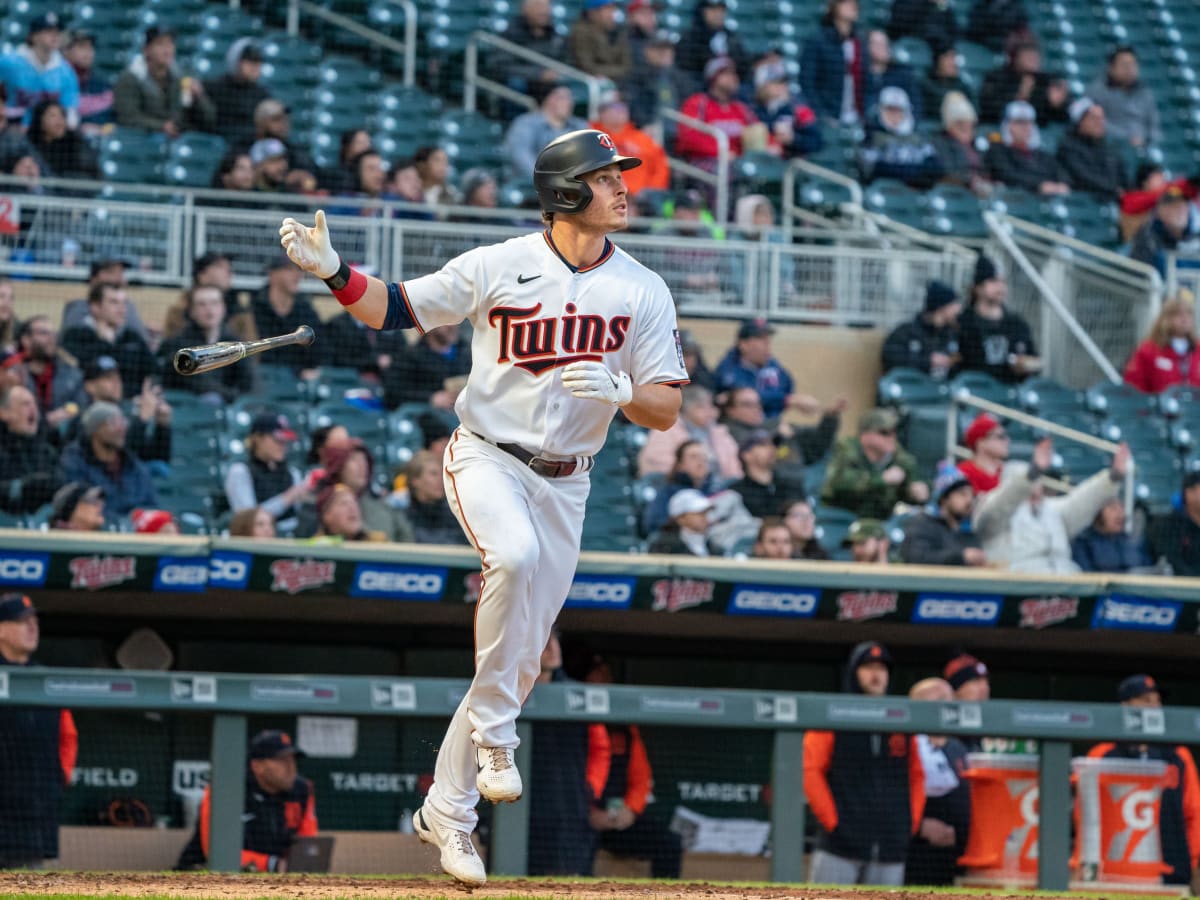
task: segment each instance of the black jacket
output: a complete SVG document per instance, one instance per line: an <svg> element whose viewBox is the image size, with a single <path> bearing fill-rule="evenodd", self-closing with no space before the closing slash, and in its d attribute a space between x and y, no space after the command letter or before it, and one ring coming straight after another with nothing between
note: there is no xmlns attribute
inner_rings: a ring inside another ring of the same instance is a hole
<svg viewBox="0 0 1200 900"><path fill-rule="evenodd" d="M887 29L888 36L895 41L910 35L924 40L936 54L942 48L952 46L957 42L959 31L953 8L950 3L936 0L894 0Z"/></svg>
<svg viewBox="0 0 1200 900"><path fill-rule="evenodd" d="M748 57L736 32L728 27L718 30L709 28L703 20L703 4L697 3L694 9L693 20L688 30L679 41L676 52L676 67L698 79L702 79L704 69L708 61L714 57L725 56L731 57L743 78L747 73Z"/></svg>
<svg viewBox="0 0 1200 900"><path fill-rule="evenodd" d="M1062 136L1057 148L1056 159L1065 173L1069 184L1073 189L1088 192L1107 200L1116 200L1121 192L1130 186L1124 164L1115 147L1105 139L1095 139L1083 136L1075 128Z"/></svg>
<svg viewBox="0 0 1200 900"><path fill-rule="evenodd" d="M985 46L996 53L1003 49L1010 34L1028 27L1029 17L1025 10L1023 0L976 0L969 13L966 35L967 39Z"/></svg>
<svg viewBox="0 0 1200 900"><path fill-rule="evenodd" d="M958 872L957 860L965 851L971 820L971 801L969 785L963 774L967 768L967 747L957 738L949 736L940 751L946 765L955 772L959 780L957 786L944 795L934 797L927 794L923 818L939 820L953 827L955 832L955 844L949 847L935 847L919 835L914 837L909 848L905 874L907 884L950 886Z"/></svg>
<svg viewBox="0 0 1200 900"><path fill-rule="evenodd" d="M551 58L565 61L567 55L565 39L554 28L552 23L540 33L535 34L524 17L518 14L500 36L527 49ZM539 82L543 67L534 62L527 61L507 53L500 53L494 64L502 80L512 83L522 82L525 89L532 83Z"/></svg>
<svg viewBox="0 0 1200 900"><path fill-rule="evenodd" d="M635 60L633 73L622 89L622 95L628 98L631 119L640 128L659 119L659 108L679 109L687 98L697 91L697 81L677 67L656 68ZM674 123L662 120L667 134L674 134Z"/></svg>
<svg viewBox="0 0 1200 900"><path fill-rule="evenodd" d="M954 357L959 353L958 329L950 326L935 327L929 323L922 313L896 327L887 337L882 348L883 372L899 367L913 368L931 374L930 356L935 352ZM943 372L936 377L945 377L947 373Z"/></svg>
<svg viewBox="0 0 1200 900"><path fill-rule="evenodd" d="M270 98L270 93L261 83L245 81L228 73L204 83L204 88L216 109L216 122L213 130L233 146L239 146L251 144L255 136L254 114L257 106L261 101Z"/></svg>
<svg viewBox="0 0 1200 900"><path fill-rule="evenodd" d="M50 502L55 492L63 483L58 471L59 454L44 432L28 437L13 433L0 423L0 508L11 513L29 513Z"/></svg>
<svg viewBox="0 0 1200 900"><path fill-rule="evenodd" d="M1172 568L1174 574L1178 576L1200 576L1200 527L1186 512L1176 509L1152 530L1152 556L1156 561L1161 557L1166 557Z"/></svg>
<svg viewBox="0 0 1200 900"><path fill-rule="evenodd" d="M291 310L285 315L278 314L269 302L269 286L265 286L252 298L251 307L257 333L261 339L293 332L301 325L310 325L318 339L308 346L294 345L271 351L271 364L297 369L316 368L325 362L327 340L323 340L323 325L309 298L301 295L296 296Z"/></svg>
<svg viewBox="0 0 1200 900"><path fill-rule="evenodd" d="M986 319L977 315L973 308L967 308L960 320L960 344L962 355L962 370L983 371L1003 382L1014 383L1022 379L1010 368L1009 355L1037 355L1037 349L1029 324L1018 314L1006 309L1001 320Z"/></svg>
<svg viewBox="0 0 1200 900"><path fill-rule="evenodd" d="M806 493L802 483L796 483L783 477L777 470L770 483L763 484L747 476L728 485L729 489L735 491L741 496L744 504L751 515L760 518L778 515L787 502L805 497Z"/></svg>
<svg viewBox="0 0 1200 900"><path fill-rule="evenodd" d="M338 367L353 367L364 373L379 375L382 371L377 360L382 355L389 355L393 366L409 348L403 330L381 331L367 326L346 312L331 319L325 326L326 336L330 349L328 361L330 365Z"/></svg>
<svg viewBox="0 0 1200 900"><path fill-rule="evenodd" d="M175 353L182 348L207 344L208 340L206 333L189 320L185 320L184 327L176 337L163 342L159 352L160 363L163 371L163 388L184 390L199 394L217 394L227 403L248 394L253 390L253 366L245 362L212 370L191 376L183 376L174 371L173 360ZM219 341L233 341L238 339L231 333L223 328L219 336Z"/></svg>
<svg viewBox="0 0 1200 900"><path fill-rule="evenodd" d="M964 533L941 517L922 512L907 521L904 525L905 538L900 547L900 558L904 563L935 565L965 565L963 551L968 548L977 548L981 545L976 535Z"/></svg>
<svg viewBox="0 0 1200 900"><path fill-rule="evenodd" d="M1022 76L1011 67L1005 66L991 71L985 75L979 94L979 119L986 123L1001 123L1006 105L1017 98ZM1068 120L1067 110L1063 107L1051 107L1046 91L1052 79L1047 73L1040 72L1035 74L1034 86L1029 101L1036 111L1038 125L1044 125L1054 122L1064 122Z"/></svg>
<svg viewBox="0 0 1200 900"><path fill-rule="evenodd" d="M1040 149L1022 151L1014 147L1002 144L993 144L985 154L984 161L990 178L1008 187L1019 188L1037 195L1042 182L1060 182L1066 179L1057 159Z"/></svg>
<svg viewBox="0 0 1200 900"><path fill-rule="evenodd" d="M428 503L422 503L413 498L405 511L413 527L414 536L413 540L417 543L450 544L458 545L467 543L464 533L446 501L442 499Z"/></svg>
<svg viewBox="0 0 1200 900"><path fill-rule="evenodd" d="M76 131L68 130L61 139L48 142L34 141L34 146L38 150L49 167L48 176L60 178L95 179L100 176L99 166L97 158L87 141Z"/></svg>
<svg viewBox="0 0 1200 900"><path fill-rule="evenodd" d="M98 357L108 355L117 361L122 378L124 396L132 397L142 392L144 378L159 373L158 361L143 338L128 328L122 330L112 342L105 340L89 324L68 329L62 336L62 347L76 359L81 369L86 368L87 364Z"/></svg>
<svg viewBox="0 0 1200 900"><path fill-rule="evenodd" d="M423 338L412 346L403 349L383 377L384 403L390 410L404 403L428 403L432 395L443 389L446 378L468 374L471 367L470 343L461 338L448 355L443 355L432 350Z"/></svg>

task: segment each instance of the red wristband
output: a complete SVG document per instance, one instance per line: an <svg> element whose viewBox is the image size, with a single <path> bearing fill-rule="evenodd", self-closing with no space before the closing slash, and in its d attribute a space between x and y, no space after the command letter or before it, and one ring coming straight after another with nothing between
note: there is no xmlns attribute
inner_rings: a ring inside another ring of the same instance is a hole
<svg viewBox="0 0 1200 900"><path fill-rule="evenodd" d="M332 291L334 297L342 306L347 307L352 305L362 298L368 287L367 276L355 269L351 268L349 279L343 288Z"/></svg>

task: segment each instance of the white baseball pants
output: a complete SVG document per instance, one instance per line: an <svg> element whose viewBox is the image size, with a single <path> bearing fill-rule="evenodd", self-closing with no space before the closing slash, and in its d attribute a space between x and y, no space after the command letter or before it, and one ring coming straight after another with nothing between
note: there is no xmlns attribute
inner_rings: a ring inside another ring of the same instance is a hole
<svg viewBox="0 0 1200 900"><path fill-rule="evenodd" d="M449 441L444 458L444 478L448 503L482 559L482 588L475 612L475 675L451 722L437 756L434 782L425 804L447 824L471 831L477 822L476 747L517 747L516 720L539 673L541 654L571 585L578 560L585 505L591 483L587 472L551 479L537 475L516 458L459 427Z"/></svg>

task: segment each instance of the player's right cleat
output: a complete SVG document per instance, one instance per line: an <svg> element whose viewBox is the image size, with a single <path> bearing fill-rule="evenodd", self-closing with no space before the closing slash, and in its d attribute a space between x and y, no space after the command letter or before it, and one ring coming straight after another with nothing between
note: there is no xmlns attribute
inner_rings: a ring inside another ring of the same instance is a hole
<svg viewBox="0 0 1200 900"><path fill-rule="evenodd" d="M514 802L519 799L523 791L521 776L515 764L513 748L490 748L476 747L478 771L477 787L481 795L493 803L506 802Z"/></svg>
<svg viewBox="0 0 1200 900"><path fill-rule="evenodd" d="M486 883L486 873L484 865L473 844L469 833L459 829L440 825L432 815L427 815L423 805L413 819L414 829L421 841L437 846L440 850L440 864L445 873L462 883L474 886L480 886Z"/></svg>

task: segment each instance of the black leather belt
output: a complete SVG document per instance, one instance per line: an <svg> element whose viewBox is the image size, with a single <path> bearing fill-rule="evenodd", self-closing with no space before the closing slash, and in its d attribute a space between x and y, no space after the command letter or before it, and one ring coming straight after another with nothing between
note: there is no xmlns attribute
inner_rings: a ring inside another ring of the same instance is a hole
<svg viewBox="0 0 1200 900"><path fill-rule="evenodd" d="M578 472L589 471L593 464L593 457L588 457L569 461L551 460L536 455L519 445L511 443L499 443L480 436L484 440L509 454L531 469L534 473L547 478L568 477Z"/></svg>

